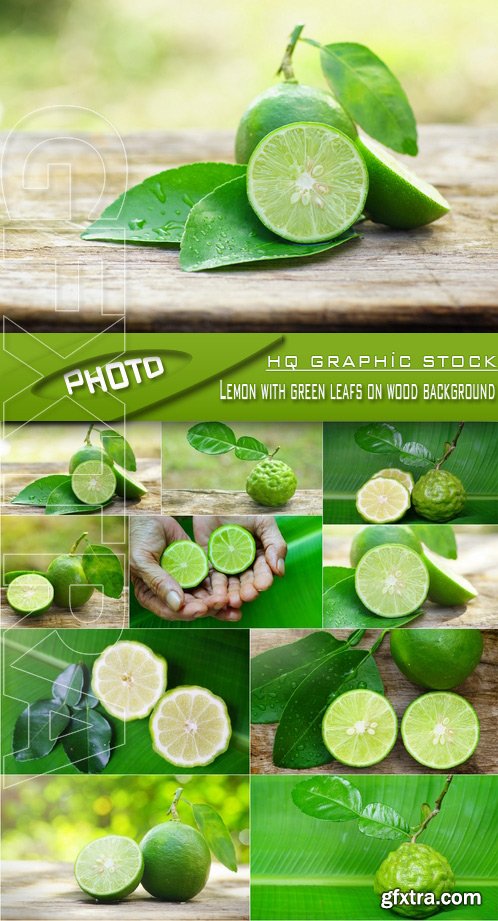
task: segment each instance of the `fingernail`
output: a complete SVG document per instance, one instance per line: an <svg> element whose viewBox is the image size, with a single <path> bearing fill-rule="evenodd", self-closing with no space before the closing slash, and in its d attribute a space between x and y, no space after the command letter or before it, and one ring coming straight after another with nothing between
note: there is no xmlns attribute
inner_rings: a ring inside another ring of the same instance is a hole
<svg viewBox="0 0 498 921"><path fill-rule="evenodd" d="M283 576L285 573L285 563L283 559L279 559L278 563L277 564L277 570L279 574L279 575Z"/></svg>
<svg viewBox="0 0 498 921"><path fill-rule="evenodd" d="M181 605L181 600L179 594L175 591L170 591L167 595L166 600L169 607L176 612L180 609Z"/></svg>

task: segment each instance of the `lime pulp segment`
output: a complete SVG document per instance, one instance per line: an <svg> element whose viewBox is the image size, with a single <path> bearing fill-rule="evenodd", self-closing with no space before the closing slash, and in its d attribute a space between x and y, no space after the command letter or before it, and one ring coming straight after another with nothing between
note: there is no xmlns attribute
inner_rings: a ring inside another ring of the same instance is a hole
<svg viewBox="0 0 498 921"><path fill-rule="evenodd" d="M367 481L358 491L356 499L356 506L359 513L367 522L376 524L396 522L410 509L410 493L406 487L396 479L389 477L382 477L378 476Z"/></svg>
<svg viewBox="0 0 498 921"><path fill-rule="evenodd" d="M110 714L124 721L143 718L149 714L165 690L167 679L167 664L165 660L154 653L144 644L133 641L121 641L107 647L95 661L92 672L92 689L96 697Z"/></svg>
<svg viewBox="0 0 498 921"><path fill-rule="evenodd" d="M435 692L420 696L409 705L402 719L401 731L404 744L409 754L418 762L426 767L442 770L448 770L468 760L476 749L479 739L480 730L478 717L472 705L464 698L456 694L447 692Z"/></svg>
<svg viewBox="0 0 498 921"><path fill-rule="evenodd" d="M165 759L176 766L191 767L209 764L228 748L231 735L231 725L226 705L224 701L207 689L196 686L181 686L165 694L154 709L150 721L150 729L154 750Z"/></svg>
<svg viewBox="0 0 498 921"><path fill-rule="evenodd" d="M359 689L349 691L339 696L330 704L323 717L322 732L324 743L335 759L346 765L356 767L366 767L377 763L384 759L392 749L397 737L397 717L389 701L382 695L366 689Z"/></svg>
<svg viewBox="0 0 498 921"><path fill-rule="evenodd" d="M247 173L247 191L250 204L264 225L274 233L292 242L309 243L332 239L351 227L361 215L368 190L368 173L363 159L354 143L340 131L323 124L301 122L287 125L272 132L259 143L250 158Z"/></svg>
<svg viewBox="0 0 498 921"><path fill-rule="evenodd" d="M162 554L161 561L161 567L173 577L182 588L192 588L197 586L207 577L209 570L208 559L203 549L193 541L187 540L179 540L171 543Z"/></svg>
<svg viewBox="0 0 498 921"><path fill-rule="evenodd" d="M211 533L208 545L208 555L214 568L219 572L229 575L241 573L251 566L256 556L256 545L253 535L243 526L228 524L221 526Z"/></svg>
<svg viewBox="0 0 498 921"><path fill-rule="evenodd" d="M411 494L414 486L414 479L412 474L406 471L404 471L398 468L383 468L373 475L372 479L380 478L394 479L401 483Z"/></svg>
<svg viewBox="0 0 498 921"><path fill-rule="evenodd" d="M373 548L362 557L357 567L355 575L355 588L360 599L369 611L384 617L396 617L405 616L418 610L427 597L429 586L429 577L427 568L419 555L414 550L399 544L385 544Z"/></svg>
<svg viewBox="0 0 498 921"><path fill-rule="evenodd" d="M71 477L71 488L78 499L83 503L91 505L97 505L105 503L111 499L116 489L116 478L112 468L98 460L90 460L77 465Z"/></svg>
<svg viewBox="0 0 498 921"><path fill-rule="evenodd" d="M34 573L17 576L8 586L6 595L8 603L13 610L22 614L40 614L49 609L54 597L54 589L50 581L45 576Z"/></svg>
<svg viewBox="0 0 498 921"><path fill-rule="evenodd" d="M144 864L141 848L130 838L117 835L110 835L96 840L85 846L76 859L74 871L76 880L81 889L93 898L107 902L119 900L133 892L139 884L143 874Z"/></svg>

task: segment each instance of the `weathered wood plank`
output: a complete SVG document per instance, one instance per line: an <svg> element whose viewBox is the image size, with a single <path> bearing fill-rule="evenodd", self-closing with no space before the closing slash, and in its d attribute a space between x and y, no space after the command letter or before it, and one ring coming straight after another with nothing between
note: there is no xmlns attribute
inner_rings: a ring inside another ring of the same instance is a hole
<svg viewBox="0 0 498 921"><path fill-rule="evenodd" d="M186 903L161 903L149 896L141 887L124 901L112 904L97 903L86 896L75 883L72 864L38 861L5 861L2 865L2 917L7 921L85 921L97 916L102 921L144 921L166 917L171 921L245 921L249 916L249 871L247 866L240 867L237 874L233 874L218 864L213 863L209 883L199 896Z"/></svg>
<svg viewBox="0 0 498 921"><path fill-rule="evenodd" d="M298 490L290 501L281 508L274 508L267 506L262 506L254 502L245 491L176 489L163 491L163 513L175 515L203 514L246 515L264 514L275 515L322 515L322 495L321 490Z"/></svg>
<svg viewBox="0 0 498 921"><path fill-rule="evenodd" d="M454 773L476 774L497 772L498 762L495 741L495 728L498 715L497 693L498 669L498 631L484 631L484 655L477 669L457 690L475 706L481 725L481 735L477 749L471 759L454 769ZM258 774L265 773L359 773L392 774L438 773L419 765L408 755L399 736L394 748L388 757L382 762L364 770L348 768L334 762L302 772L277 768L272 763L272 751L276 724L251 726L251 772ZM408 681L392 661L389 650L389 642L386 638L375 657L385 686L385 692L400 719L409 703L423 692ZM251 656L256 655L271 648L293 642L311 632L304 630L277 630L273 631L251 631ZM377 631L367 631L357 648L370 648L377 637ZM339 638L346 638L348 631L332 631Z"/></svg>
<svg viewBox="0 0 498 921"><path fill-rule="evenodd" d="M9 139L5 157L4 257L0 265L0 312L33 329L102 329L126 310L128 330L285 331L411 329L485 330L497 327L498 289L496 276L498 192L495 158L498 145L498 126L431 125L420 128L421 152L415 166L418 174L439 186L454 208L447 218L429 227L405 233L366 223L362 226L363 240L311 260L228 269L195 274L180 271L176 249L93 244L79 239L81 228L126 187L126 161L115 138L90 135L39 145L44 135L21 134ZM129 186L164 168L197 159L232 159L233 137L231 132L181 131L125 136ZM29 157L30 181L24 191L21 179L28 155L38 144L37 155ZM95 149L105 164L105 175ZM70 181L71 207L67 206Z"/></svg>
<svg viewBox="0 0 498 921"><path fill-rule="evenodd" d="M121 598L117 599L107 597L96 591L84 606L74 611L60 609L54 606L42 615L33 616L16 614L6 602L6 590L1 588L0 601L0 627L7 629L11 627L42 628L112 628L121 629L129 626L128 598L128 588L125 586Z"/></svg>

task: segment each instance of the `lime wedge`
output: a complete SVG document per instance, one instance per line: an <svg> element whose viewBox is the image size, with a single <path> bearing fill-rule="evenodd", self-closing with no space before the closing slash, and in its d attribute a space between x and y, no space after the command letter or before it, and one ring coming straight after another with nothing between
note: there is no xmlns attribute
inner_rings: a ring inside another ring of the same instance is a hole
<svg viewBox="0 0 498 921"><path fill-rule="evenodd" d="M362 557L355 572L355 589L362 603L372 612L384 617L398 617L405 616L418 610L427 597L429 586L429 575L424 562L414 550L399 544L385 544L373 548Z"/></svg>
<svg viewBox="0 0 498 921"><path fill-rule="evenodd" d="M228 748L231 735L231 725L226 705L222 699L206 689L198 686L181 686L165 694L154 709L150 721L150 729L154 750L165 759L175 766L188 767L207 765Z"/></svg>
<svg viewBox="0 0 498 921"><path fill-rule="evenodd" d="M384 468L373 475L372 480L381 477L383 478L394 479L401 483L408 491L411 495L414 485L414 478L412 474L397 468Z"/></svg>
<svg viewBox="0 0 498 921"><path fill-rule="evenodd" d="M27 574L18 576L12 580L8 586L6 594L7 602L16 613L38 615L50 609L54 596L54 589L50 581L45 576L34 573Z"/></svg>
<svg viewBox="0 0 498 921"><path fill-rule="evenodd" d="M390 752L396 742L398 726L396 714L388 700L381 694L365 689L355 689L342 694L331 703L324 714L322 725L322 734L325 745L335 759L346 765L354 767L367 767L382 761Z"/></svg>
<svg viewBox="0 0 498 921"><path fill-rule="evenodd" d="M133 641L120 641L104 649L93 665L92 676L92 690L100 702L110 714L126 722L147 716L151 711L165 690L167 681L167 663L163 658L157 655L146 645Z"/></svg>
<svg viewBox="0 0 498 921"><path fill-rule="evenodd" d="M83 503L91 505L98 505L103 504L110 500L116 491L116 478L112 468L98 460L89 460L77 465L71 477L71 488L78 499Z"/></svg>
<svg viewBox="0 0 498 921"><path fill-rule="evenodd" d="M367 165L370 183L365 209L373 221L401 229L411 229L430 223L445 215L450 209L450 205L434 186L421 179L383 148L370 139L357 140L357 145Z"/></svg>
<svg viewBox="0 0 498 921"><path fill-rule="evenodd" d="M451 570L447 563L424 546L423 558L429 573L429 591L428 596L430 600L444 606L454 606L463 605L476 597L478 593L469 580Z"/></svg>
<svg viewBox="0 0 498 921"><path fill-rule="evenodd" d="M368 190L368 173L362 156L353 142L341 132L326 125L307 122L296 122L277 129L264 137L252 154L247 168L247 191L250 204L264 225L271 231L287 240L299 243L319 242L334 238L352 226L361 215Z"/></svg>
<svg viewBox="0 0 498 921"><path fill-rule="evenodd" d="M117 835L110 835L98 839L85 846L76 859L74 870L76 880L81 889L93 898L103 902L117 901L124 898L135 890L139 884L143 875L144 863L141 849L131 838Z"/></svg>
<svg viewBox="0 0 498 921"><path fill-rule="evenodd" d="M203 549L193 541L187 540L179 540L171 543L162 554L160 563L163 569L169 573L178 583L183 588L192 588L197 586L207 577L209 570L208 559Z"/></svg>
<svg viewBox="0 0 498 921"><path fill-rule="evenodd" d="M420 696L410 704L404 714L401 725L401 732L404 744L408 752L417 762L426 767L442 770L448 770L468 760L476 749L479 739L480 730L478 717L472 705L464 698L454 693L446 692L435 692Z"/></svg>
<svg viewBox="0 0 498 921"><path fill-rule="evenodd" d="M214 568L219 572L229 575L241 573L251 566L256 556L256 544L252 534L242 526L233 524L225 524L213 531L208 541L208 556Z"/></svg>
<svg viewBox="0 0 498 921"><path fill-rule="evenodd" d="M398 521L410 507L410 494L407 488L396 479L378 476L369 480L361 487L356 496L356 507L359 513L367 522L376 524L394 522Z"/></svg>
<svg viewBox="0 0 498 921"><path fill-rule="evenodd" d="M139 480L132 477L130 473L116 463L114 463L113 469L116 479L116 494L127 499L139 499L147 494L147 489Z"/></svg>

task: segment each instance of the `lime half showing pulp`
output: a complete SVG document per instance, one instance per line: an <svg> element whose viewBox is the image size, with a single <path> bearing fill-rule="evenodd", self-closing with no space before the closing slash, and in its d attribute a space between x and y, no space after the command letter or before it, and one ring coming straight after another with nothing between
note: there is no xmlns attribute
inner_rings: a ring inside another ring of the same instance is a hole
<svg viewBox="0 0 498 921"><path fill-rule="evenodd" d="M98 460L89 460L77 465L71 477L71 488L78 499L83 503L91 505L103 504L109 501L116 491L116 477L111 467Z"/></svg>
<svg viewBox="0 0 498 921"><path fill-rule="evenodd" d="M8 604L16 613L38 615L49 609L54 597L54 589L49 579L44 576L30 573L16 577L8 586L6 595Z"/></svg>
<svg viewBox="0 0 498 921"><path fill-rule="evenodd" d="M401 732L404 744L408 752L417 762L426 767L442 770L447 770L469 760L478 745L480 729L478 717L472 705L464 698L454 693L446 692L435 692L420 696L410 704L404 714L401 725Z"/></svg>
<svg viewBox="0 0 498 921"><path fill-rule="evenodd" d="M170 574L178 583L181 587L186 589L196 587L207 577L209 570L208 558L202 548L194 542L189 540L179 540L171 543L163 553L160 561L162 568Z"/></svg>
<svg viewBox="0 0 498 921"><path fill-rule="evenodd" d="M354 767L366 767L382 761L389 753L394 745L397 735L397 717L389 701L381 694L365 689L350 690L339 696L330 704L323 717L322 732L324 743L334 758L344 764Z"/></svg>
<svg viewBox="0 0 498 921"><path fill-rule="evenodd" d="M396 479L378 476L367 481L359 490L356 497L356 509L365 521L375 524L396 522L405 514L410 507L410 494L407 488Z"/></svg>
<svg viewBox="0 0 498 921"><path fill-rule="evenodd" d="M181 686L165 694L158 703L150 718L150 729L154 750L165 759L176 766L191 767L209 764L228 748L231 735L231 725L226 705L224 701L207 689L196 686Z"/></svg>
<svg viewBox="0 0 498 921"><path fill-rule="evenodd" d="M92 671L92 690L100 702L110 714L124 721L143 718L149 714L165 690L167 678L167 665L165 659L157 655L147 646L139 642L131 641L121 641L105 648L94 663Z"/></svg>
<svg viewBox="0 0 498 921"><path fill-rule="evenodd" d="M252 564L256 555L256 545L253 535L245 528L239 525L225 524L213 531L209 539L208 548L208 555L214 568L219 572L229 575L238 574L248 569Z"/></svg>
<svg viewBox="0 0 498 921"><path fill-rule="evenodd" d="M368 190L368 173L363 159L354 143L340 131L323 124L300 122L279 128L268 135L258 144L249 161L247 173L247 191L250 204L261 221L271 231L287 240L299 243L313 243L335 238L353 225L361 215Z"/></svg>
<svg viewBox="0 0 498 921"><path fill-rule="evenodd" d="M76 859L74 870L76 880L81 889L93 898L105 902L117 901L124 898L136 889L143 875L144 863L141 848L130 838L117 835L111 835L98 839L85 846Z"/></svg>
<svg viewBox="0 0 498 921"><path fill-rule="evenodd" d="M427 569L420 556L410 548L400 545L386 544L375 547L364 555L358 564L355 575L355 588L360 599L369 611L384 617L402 617L417 611L426 599L429 587L429 577Z"/></svg>

